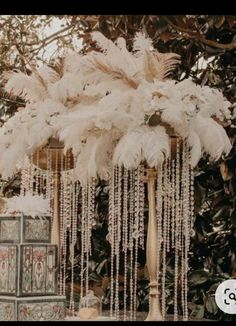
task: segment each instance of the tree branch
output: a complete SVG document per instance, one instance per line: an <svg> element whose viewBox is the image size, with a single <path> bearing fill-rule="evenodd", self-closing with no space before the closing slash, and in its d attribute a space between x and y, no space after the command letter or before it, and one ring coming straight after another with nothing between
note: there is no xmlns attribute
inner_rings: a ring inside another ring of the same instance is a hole
<svg viewBox="0 0 236 326"><path fill-rule="evenodd" d="M163 19L171 26L177 31L189 34L187 35L182 35L183 38L189 39L193 39L198 40L206 45L220 49L226 50L230 50L236 48L236 42L233 42L225 44L219 43L215 41L207 39L198 32L195 32L189 29L185 28L179 26L174 24L168 17L164 16L163 15Z"/></svg>

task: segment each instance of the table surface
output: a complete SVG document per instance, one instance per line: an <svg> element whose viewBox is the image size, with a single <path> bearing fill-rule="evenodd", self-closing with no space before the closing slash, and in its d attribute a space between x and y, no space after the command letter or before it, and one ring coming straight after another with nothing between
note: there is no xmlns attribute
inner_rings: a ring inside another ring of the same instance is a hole
<svg viewBox="0 0 236 326"><path fill-rule="evenodd" d="M117 319L114 317L112 318L109 316L110 312L109 310L105 310L107 311L103 311L103 316L92 320L95 321L108 321L112 320L114 321ZM144 321L147 316L147 312L137 312L137 316L136 320L139 321ZM71 321L83 321L77 316L68 316L67 315L66 320ZM209 321L211 320L203 319L198 319L190 317L189 316L189 320L192 321ZM167 315L166 321L172 321L173 319L173 315ZM123 320L123 311L120 311L120 316L121 316L120 320ZM182 316L179 316L179 320L181 321L182 320ZM85 319L84 321L86 321ZM92 321L91 319L90 321ZM128 314L127 315L128 317ZM128 321L128 318L127 319Z"/></svg>

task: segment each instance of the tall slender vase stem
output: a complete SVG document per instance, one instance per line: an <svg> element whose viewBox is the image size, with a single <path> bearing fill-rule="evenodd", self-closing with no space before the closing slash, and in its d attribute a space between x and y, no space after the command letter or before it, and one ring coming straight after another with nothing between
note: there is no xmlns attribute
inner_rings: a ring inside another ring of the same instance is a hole
<svg viewBox="0 0 236 326"><path fill-rule="evenodd" d="M52 231L52 244L54 244L58 245L58 249L60 253L60 200L59 196L60 186L60 172L58 171L56 171L54 175L54 189L53 208L53 212Z"/></svg>
<svg viewBox="0 0 236 326"><path fill-rule="evenodd" d="M149 305L149 312L146 321L159 321L163 320L161 312L160 303L158 284L159 270L160 262L157 262L157 256L161 256L156 254L158 249L159 251L158 245L157 232L158 232L157 228L156 211L155 190L156 174L155 170L151 169L147 169L147 180L148 192L149 210L148 229L147 234L146 257L146 262L149 274L150 280Z"/></svg>

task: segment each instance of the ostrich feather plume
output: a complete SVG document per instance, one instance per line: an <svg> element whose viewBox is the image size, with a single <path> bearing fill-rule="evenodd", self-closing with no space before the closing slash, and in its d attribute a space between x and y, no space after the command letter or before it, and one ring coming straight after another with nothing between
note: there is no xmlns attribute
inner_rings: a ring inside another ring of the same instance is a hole
<svg viewBox="0 0 236 326"><path fill-rule="evenodd" d="M35 218L35 217L39 217L48 216L52 213L50 213L50 208L49 199L44 199L42 195L39 196L35 195L34 196L29 193L25 193L27 194L23 196L16 196L6 199L5 210L5 214L17 214L21 213L25 215L28 215Z"/></svg>

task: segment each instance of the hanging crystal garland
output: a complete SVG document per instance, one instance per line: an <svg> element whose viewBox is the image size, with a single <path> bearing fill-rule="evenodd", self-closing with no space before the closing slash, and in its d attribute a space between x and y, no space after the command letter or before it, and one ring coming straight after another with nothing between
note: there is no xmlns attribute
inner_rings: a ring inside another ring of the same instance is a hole
<svg viewBox="0 0 236 326"><path fill-rule="evenodd" d="M113 165L111 175L109 181L109 214L108 229L108 233L107 238L111 245L111 268L110 287L110 317L113 317L114 297L114 267L115 247L115 207L114 202L115 204L115 169L116 169Z"/></svg>
<svg viewBox="0 0 236 326"><path fill-rule="evenodd" d="M123 299L124 303L124 316L123 318L125 322L127 319L127 282L128 262L128 170L124 168L123 185L123 226L122 243L123 247L122 247L124 254L124 295Z"/></svg>
<svg viewBox="0 0 236 326"><path fill-rule="evenodd" d="M85 269L84 268L85 250L86 239L85 228L86 230L85 225L87 217L87 203L86 192L84 187L82 187L82 203L81 222L81 262L80 260L81 272L80 276L81 282L81 294L80 292L81 299L84 295L84 273Z"/></svg>
<svg viewBox="0 0 236 326"><path fill-rule="evenodd" d="M36 151L30 157L25 159L22 168L21 179L21 195L25 195L28 191L31 195L42 195L49 200L51 212L54 218L54 213L56 201L55 200L56 188L58 193L59 237L58 249L59 253L59 295L66 295L67 258L68 256L71 263L71 278L69 298L69 308L73 315L75 310L74 297L74 273L75 247L77 240L78 199L80 190L79 183L75 178L73 171L73 166L75 166L75 162L72 162L72 156L70 151L64 153L60 144L56 140L56 146L54 146L55 142L50 145ZM83 208L86 214L82 214L85 219L88 214L88 196L90 204L89 215L93 217L90 221L89 228L84 227L86 233L88 229L91 234L91 227L94 223L94 214L92 209L95 205L95 180L89 185L90 193L86 195L86 199ZM83 247L84 252L88 252L87 242L84 240ZM91 238L86 234L86 239ZM90 248L91 251L91 243Z"/></svg>
<svg viewBox="0 0 236 326"><path fill-rule="evenodd" d="M95 214L95 206L96 184L96 180L91 178L88 183L82 186L82 200L81 223L81 257L80 262L81 270L80 274L81 280L81 299L84 295L87 295L89 290L89 258L91 254L92 246L91 238L92 234L92 229L96 223ZM84 291L84 286L85 288L85 294Z"/></svg>
<svg viewBox="0 0 236 326"><path fill-rule="evenodd" d="M121 252L123 252L124 280L124 320L136 320L137 301L136 297L137 293L138 248L144 248L144 168L140 166L137 170L128 170L122 167L113 167L113 171L110 180L109 210L108 233L107 238L111 245L111 278L110 288L111 292L110 305L110 316L114 316L118 319L120 318L119 309L119 281ZM129 319L127 315L128 308L127 301L128 296L130 298L129 311Z"/></svg>
<svg viewBox="0 0 236 326"><path fill-rule="evenodd" d="M133 230L134 224L134 195L135 197L134 188L134 172L132 169L129 174L129 241L130 239L129 244L130 257L129 261L130 267L130 320L132 321L134 316L133 315L133 299L135 294L134 293L133 274L133 262L134 252L133 254L134 246Z"/></svg>

